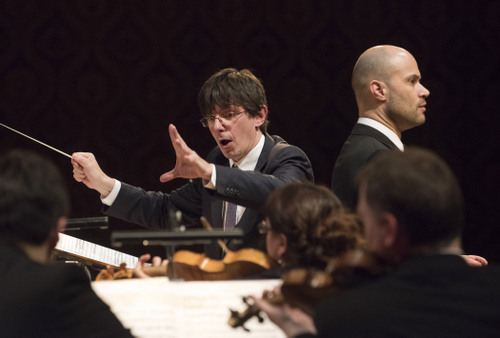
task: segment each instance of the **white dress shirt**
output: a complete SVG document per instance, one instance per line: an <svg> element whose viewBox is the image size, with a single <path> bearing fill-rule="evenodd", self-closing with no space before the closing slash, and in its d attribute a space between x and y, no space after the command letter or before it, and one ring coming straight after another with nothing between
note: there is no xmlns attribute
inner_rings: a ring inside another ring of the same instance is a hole
<svg viewBox="0 0 500 338"><path fill-rule="evenodd" d="M377 130L383 134L387 137L397 146L399 150L404 151L404 146L400 138L390 129L381 123L377 121L370 118L362 117L360 117L357 122L357 123L369 126Z"/></svg>

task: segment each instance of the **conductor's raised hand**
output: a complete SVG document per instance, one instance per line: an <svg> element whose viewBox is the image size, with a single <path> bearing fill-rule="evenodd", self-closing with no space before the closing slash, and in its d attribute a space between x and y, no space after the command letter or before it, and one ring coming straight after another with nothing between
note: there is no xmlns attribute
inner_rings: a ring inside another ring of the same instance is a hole
<svg viewBox="0 0 500 338"><path fill-rule="evenodd" d="M189 148L178 132L176 128L173 124L169 124L169 135L176 154L176 163L174 169L163 174L159 177L161 182L167 182L176 178L201 178L207 181L210 180L212 173L212 166L202 158L193 150Z"/></svg>
<svg viewBox="0 0 500 338"><path fill-rule="evenodd" d="M77 152L72 154L71 162L73 166L73 176L76 181L84 183L88 187L98 191L104 198L110 193L114 186L115 181L104 173L99 166L93 154L84 152Z"/></svg>

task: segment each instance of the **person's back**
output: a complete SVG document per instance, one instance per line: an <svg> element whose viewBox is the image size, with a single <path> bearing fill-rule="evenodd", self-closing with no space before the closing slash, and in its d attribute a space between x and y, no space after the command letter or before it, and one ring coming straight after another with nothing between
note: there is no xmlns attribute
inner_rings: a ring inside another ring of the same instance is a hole
<svg viewBox="0 0 500 338"><path fill-rule="evenodd" d="M37 263L29 259L18 249L14 246L0 245L0 268L2 272L0 276L0 337L102 337L131 336L111 312L108 306L100 300L90 287L89 279L82 269L75 264L55 263L46 265Z"/></svg>
<svg viewBox="0 0 500 338"><path fill-rule="evenodd" d="M13 151L0 158L0 337L131 337L130 332L124 328L108 307L92 290L89 279L82 269L76 265L59 262L51 262L51 255L58 240L59 232L64 230L69 206L67 193L57 169L49 162L33 153L22 151Z"/></svg>
<svg viewBox="0 0 500 338"><path fill-rule="evenodd" d="M429 255L408 259L394 273L362 286L345 291L326 301L318 307L315 321L319 337L432 337L496 337L500 331L500 284L500 267L495 265L478 268L469 266L459 255Z"/></svg>

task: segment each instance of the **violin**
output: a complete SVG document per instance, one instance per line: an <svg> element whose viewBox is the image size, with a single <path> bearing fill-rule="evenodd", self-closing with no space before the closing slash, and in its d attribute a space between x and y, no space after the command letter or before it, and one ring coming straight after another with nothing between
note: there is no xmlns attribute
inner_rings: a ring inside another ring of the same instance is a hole
<svg viewBox="0 0 500 338"><path fill-rule="evenodd" d="M310 316L314 316L314 309L319 302L339 292L348 286L353 275L358 274L362 275L363 280L371 280L382 276L390 271L392 266L378 257L363 250L355 249L347 252L337 257L329 259L325 270L302 268L297 268L286 271L281 275L282 282L280 294L270 292L263 298L273 304L281 304L286 303L293 307L298 308ZM247 321L255 315L261 323L260 311L253 304L249 304L247 299L243 299L248 308L242 312L238 312L230 309L230 318L227 323L233 328L242 327L245 331L249 330L243 326Z"/></svg>
<svg viewBox="0 0 500 338"><path fill-rule="evenodd" d="M228 280L247 277L257 274L265 270L276 266L276 262L264 253L258 250L249 248L245 248L237 251L227 251L225 257L221 260L209 259L206 255L183 250L176 252L168 265L167 274L170 279L182 279L186 281L205 280Z"/></svg>
<svg viewBox="0 0 500 338"><path fill-rule="evenodd" d="M274 267L276 262L259 250L247 248L236 251L228 251L223 260L217 260L208 258L205 254L182 250L176 252L166 267L162 266L155 267L151 266L147 266L143 267L144 272L153 277L166 276L170 279L181 279L185 281L229 280L248 277ZM102 269L96 277L96 281L133 278L133 269L127 268L125 263L122 263L119 268L109 267Z"/></svg>
<svg viewBox="0 0 500 338"><path fill-rule="evenodd" d="M205 254L201 254L183 250L176 252L168 266L167 275L172 279L182 279L186 281L205 280L228 280L248 277L277 266L277 262L263 252L256 249L248 248L244 248L237 251L230 251L222 240L218 240L219 245L226 254L222 260L216 260L208 258ZM206 218L202 216L200 219L203 225L208 231L212 230L211 226Z"/></svg>
<svg viewBox="0 0 500 338"><path fill-rule="evenodd" d="M281 292L285 301L293 307L299 308L310 316L314 316L314 309L318 303L326 298L339 292L348 287L353 277L362 276L363 281L375 279L387 273L389 265L378 257L363 250L358 249L349 251L335 258L329 259L326 267L324 271L313 269L292 269L282 274L282 281Z"/></svg>
<svg viewBox="0 0 500 338"><path fill-rule="evenodd" d="M178 250L169 261L167 267L143 267L144 271L151 276L167 276L171 279L181 279L186 281L229 280L248 277L277 266L277 262L263 252L256 249L248 248L244 248L237 251L233 251L229 250L223 241L219 240L218 244L226 254L222 260L211 259L203 253L197 253L186 250ZM104 269L96 276L96 280L107 280L127 278L133 278L133 269L127 269L123 262L119 269L115 270L111 267ZM201 217L202 223L207 230L211 231L212 229L206 218Z"/></svg>
<svg viewBox="0 0 500 338"><path fill-rule="evenodd" d="M234 328L241 327L244 331L249 332L250 330L243 325L250 319L254 317L258 319L259 323L263 323L264 319L260 314L260 309L252 303L250 303L248 297L243 297L242 300L248 307L242 312L238 312L234 310L230 309L231 314L228 321L228 325ZM284 303L284 299L282 294L277 294L273 292L268 292L263 298L272 304L280 304Z"/></svg>

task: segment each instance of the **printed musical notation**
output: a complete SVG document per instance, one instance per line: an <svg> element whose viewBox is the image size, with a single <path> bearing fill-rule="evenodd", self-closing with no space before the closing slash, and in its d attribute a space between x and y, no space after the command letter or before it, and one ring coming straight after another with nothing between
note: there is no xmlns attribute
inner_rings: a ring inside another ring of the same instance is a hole
<svg viewBox="0 0 500 338"><path fill-rule="evenodd" d="M242 298L251 294L261 295L264 290L271 289L281 284L281 280L221 281L206 281L198 282L170 281L166 278L159 277L147 279L135 279L93 282L92 286L96 293L110 306L112 310L127 328L131 329L133 335L142 338L181 338L185 337L212 338L264 337L269 338L284 338L282 331L269 320L265 318L263 323L259 323L256 317L247 322L246 326L251 332L247 332L240 328L234 329L228 325L228 319L230 315L230 309L241 310L245 308Z"/></svg>
<svg viewBox="0 0 500 338"><path fill-rule="evenodd" d="M56 254L60 254L61 256L83 262L84 264L97 265L104 267L108 266L119 267L122 262L125 262L127 267L134 268L139 258L110 248L109 248L90 242L66 234L60 233L59 236L59 241L55 248Z"/></svg>

